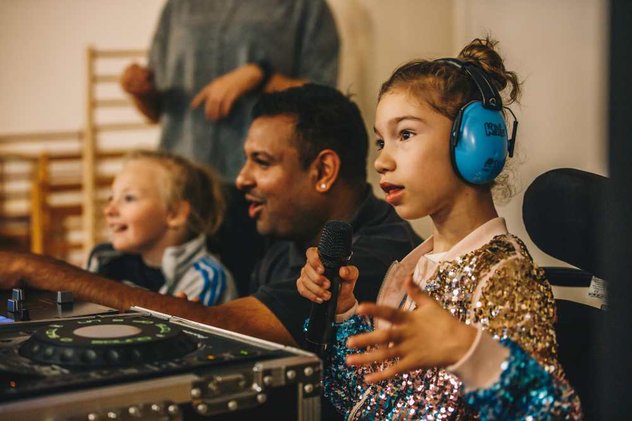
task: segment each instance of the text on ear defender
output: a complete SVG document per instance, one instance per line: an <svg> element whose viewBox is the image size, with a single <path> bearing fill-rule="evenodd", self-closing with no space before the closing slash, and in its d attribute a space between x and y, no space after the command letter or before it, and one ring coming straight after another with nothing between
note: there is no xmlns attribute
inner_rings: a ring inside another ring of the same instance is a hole
<svg viewBox="0 0 632 421"><path fill-rule="evenodd" d="M504 126L505 125L489 122L485 122L487 123L484 123L485 132L486 136L491 136L506 137L506 130Z"/></svg>

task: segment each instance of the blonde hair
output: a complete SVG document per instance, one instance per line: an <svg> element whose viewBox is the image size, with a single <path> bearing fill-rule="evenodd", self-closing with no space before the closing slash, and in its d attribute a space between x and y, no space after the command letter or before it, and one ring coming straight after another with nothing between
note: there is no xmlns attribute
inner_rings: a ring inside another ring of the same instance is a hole
<svg viewBox="0 0 632 421"><path fill-rule="evenodd" d="M182 201L188 202L190 206L190 211L187 221L188 237L192 238L200 234L211 236L216 233L222 221L225 210L225 201L223 189L219 176L210 167L195 163L181 156L164 151L156 150L135 150L127 155L126 162L134 160L146 159L158 163L168 174L169 182L164 192L167 208L174 211L176 205Z"/></svg>
<svg viewBox="0 0 632 421"><path fill-rule="evenodd" d="M412 96L427 103L436 111L453 121L461 107L474 100L481 100L480 92L469 76L453 65L444 61L420 60L413 60L396 69L387 81L382 84L378 97L378 101L387 93L394 90L403 90ZM505 106L519 101L522 85L516 73L505 68L503 60L495 48L498 42L488 36L484 38L476 38L463 48L457 57L459 60L475 64L483 69L491 82L501 95ZM489 185L493 190L495 199L506 200L514 194L514 189L510 182L512 171L509 165L505 165L505 170Z"/></svg>

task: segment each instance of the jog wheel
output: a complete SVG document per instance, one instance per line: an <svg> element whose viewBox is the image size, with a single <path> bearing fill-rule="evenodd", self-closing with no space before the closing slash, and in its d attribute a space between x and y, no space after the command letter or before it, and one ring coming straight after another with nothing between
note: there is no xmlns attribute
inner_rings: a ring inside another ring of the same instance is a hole
<svg viewBox="0 0 632 421"><path fill-rule="evenodd" d="M197 346L195 342L177 326L165 321L151 319L140 316L132 317L98 318L82 320L71 320L55 322L36 331L20 348L19 353L23 356L40 363L77 367L96 367L121 366L180 358L195 350Z"/></svg>

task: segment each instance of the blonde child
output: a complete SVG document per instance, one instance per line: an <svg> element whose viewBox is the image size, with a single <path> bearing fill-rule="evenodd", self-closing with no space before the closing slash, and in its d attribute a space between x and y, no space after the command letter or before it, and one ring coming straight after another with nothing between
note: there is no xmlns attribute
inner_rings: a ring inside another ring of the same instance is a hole
<svg viewBox="0 0 632 421"><path fill-rule="evenodd" d="M431 216L434 235L388 271L376 303L358 306L353 291L356 282L362 282L362 274L352 265L340 269L342 284L337 304L336 339L326 358L324 393L347 419L573 419L581 417L578 398L566 381L556 357L555 306L550 286L519 239L507 231L504 219L497 216L491 188L507 189L505 177L497 177L513 147L516 131L507 130L500 92L509 89L505 104L516 101L521 89L516 75L506 70L492 39L476 39L463 49L456 60L414 61L399 67L382 86L377 105L375 131L378 154L375 164L386 199L405 220ZM301 295L317 303L330 298L329 283L314 247L307 252L308 260L296 285Z"/></svg>
<svg viewBox="0 0 632 421"><path fill-rule="evenodd" d="M205 238L216 231L222 219L224 203L219 179L210 169L193 163L181 157L163 151L135 151L128 156L122 170L114 179L110 196L104 212L106 222L111 234L111 243L97 245L88 259L88 269L108 278L121 281L164 294L184 296L207 305L212 305L226 302L236 297L236 291L230 272L206 249Z"/></svg>

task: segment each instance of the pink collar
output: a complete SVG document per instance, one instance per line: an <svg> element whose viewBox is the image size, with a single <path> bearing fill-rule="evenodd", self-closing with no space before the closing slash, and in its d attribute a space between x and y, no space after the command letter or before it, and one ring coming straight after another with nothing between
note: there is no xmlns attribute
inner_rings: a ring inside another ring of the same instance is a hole
<svg viewBox="0 0 632 421"><path fill-rule="evenodd" d="M435 271L437 264L424 256L433 250L433 237L431 236L411 252L400 262L394 262L386 275L377 298L379 304L399 307L405 292L404 282L407 277L415 272L415 280L419 285L423 286L430 275ZM449 261L483 246L496 236L508 233L505 220L501 216L488 221L474 230L456 244L442 257L441 261Z"/></svg>

